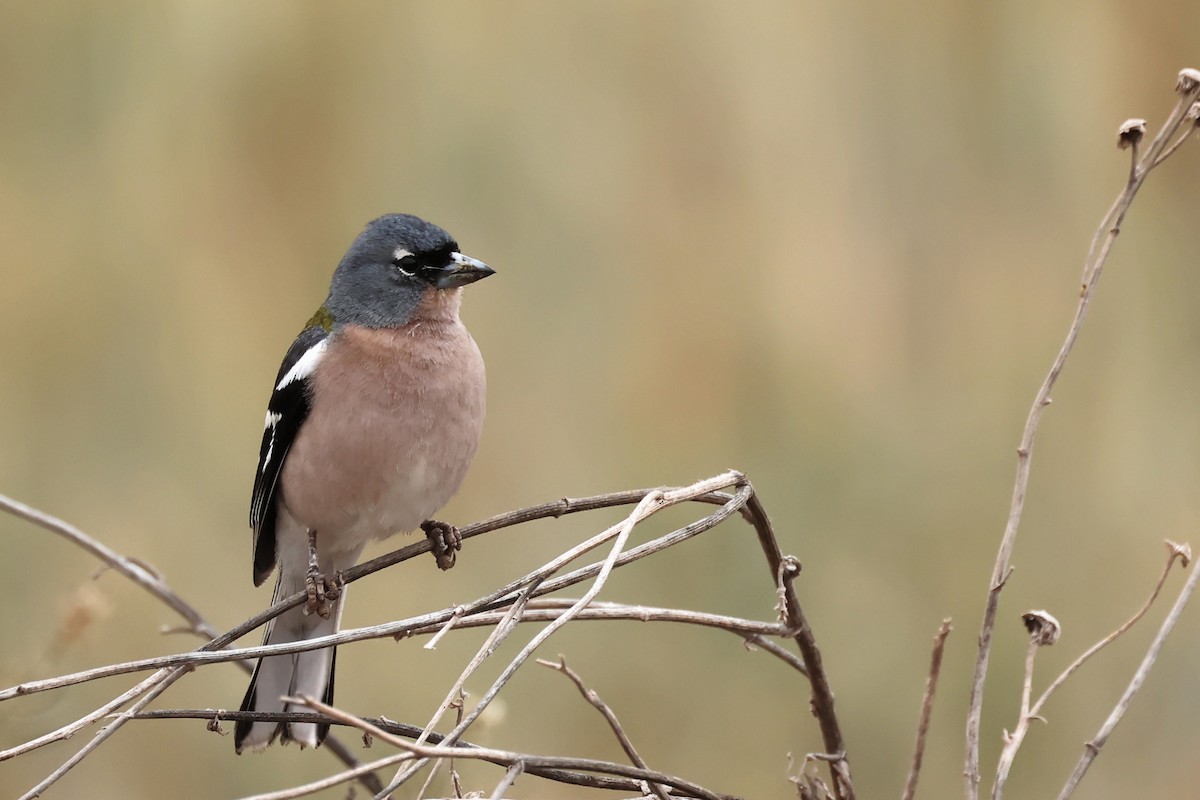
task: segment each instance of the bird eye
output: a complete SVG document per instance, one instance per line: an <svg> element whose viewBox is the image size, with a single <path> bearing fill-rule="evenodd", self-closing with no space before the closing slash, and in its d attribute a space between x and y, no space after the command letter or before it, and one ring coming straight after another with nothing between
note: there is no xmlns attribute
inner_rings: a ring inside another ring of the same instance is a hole
<svg viewBox="0 0 1200 800"><path fill-rule="evenodd" d="M393 259L392 263L401 273L407 277L414 277L419 267L419 263L417 257L411 254L407 254L402 257Z"/></svg>

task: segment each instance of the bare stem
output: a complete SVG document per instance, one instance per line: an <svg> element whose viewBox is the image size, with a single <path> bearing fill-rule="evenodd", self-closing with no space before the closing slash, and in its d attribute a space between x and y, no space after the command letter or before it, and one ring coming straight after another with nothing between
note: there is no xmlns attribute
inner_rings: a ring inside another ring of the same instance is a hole
<svg viewBox="0 0 1200 800"><path fill-rule="evenodd" d="M992 800L1000 800L1006 782L1017 752L1023 741L1033 717L1030 712L1030 704L1034 666L1036 655L1041 646L1036 637L1031 635L1027 647L1025 666L1017 725L1012 733L1006 733L1005 743L999 759L996 776L993 783Z"/></svg>
<svg viewBox="0 0 1200 800"><path fill-rule="evenodd" d="M506 636L520 621L551 621L513 660L481 700L442 741L448 746L468 728L512 675L553 631L574 619L616 619L661 620L719 628L737 634L748 643L772 653L812 679L813 707L830 752L827 756L841 800L854 800L829 684L793 586L800 565L792 557L783 557L764 509L744 475L731 471L686 487L614 493L576 500L566 499L508 513L461 529L465 538L532 520L618 505L637 504L626 520L578 545L537 570L466 605L366 629L352 630L304 643L253 648L226 649L232 642L307 599L303 591L284 599L230 631L214 637L197 651L99 668L54 679L29 682L0 692L0 700L134 670L159 669L135 687L68 726L0 753L0 761L66 738L107 716L111 721L87 744L26 796L32 797L57 781L131 719L145 717L144 707L197 665L305 650L385 635L396 637L444 633L454 628L493 625ZM595 598L613 569L660 552L719 525L738 511L753 525L774 576L783 622L768 623L677 609L664 609L600 602ZM578 784L625 791L647 789L671 794L665 787L688 791L674 779L648 770L635 775L609 771L589 776L558 763L541 767L522 756L524 771ZM719 506L712 512L672 532L634 547L625 548L635 524L665 508L686 501ZM401 781L413 774L414 762L441 758L451 751L391 757L360 766L344 747L342 751L352 768L319 783L323 788L356 778L371 785L378 798L388 795L371 772L387 765L408 764L397 776ZM342 578L348 583L428 551L430 541L424 540L347 570ZM152 571L115 553L103 555L150 587L163 588ZM559 574L571 561L610 541L609 554L600 561ZM590 580L591 588L579 599L548 598L544 595ZM794 637L803 655L803 660L782 649L767 637ZM241 712L211 712L205 717L214 727L220 719L240 718ZM318 785L312 784L276 796L300 796ZM197 630L194 619L185 615L191 630ZM724 797L702 791L691 796ZM426 728L428 740L440 738ZM132 702L128 712L117 712Z"/></svg>
<svg viewBox="0 0 1200 800"><path fill-rule="evenodd" d="M1174 564L1179 560L1186 567L1189 559L1184 550L1178 546L1168 542L1169 555L1165 566L1150 596L1141 608L1126 622L1084 652L1056 678L1033 705L1030 714L1037 717L1051 695L1077 670L1088 660L1102 649L1110 644L1130 629L1145 616L1159 595Z"/></svg>
<svg viewBox="0 0 1200 800"><path fill-rule="evenodd" d="M345 727L344 718L337 719L316 712L243 712L208 708L204 709L162 709L137 713L133 718L140 720L173 719L185 719L202 720L208 723L239 720L262 721L322 723ZM571 785L593 788L637 793L641 788L642 781L544 767L529 767L527 774ZM380 718L356 718L388 733L413 739L421 735L423 729L417 726ZM451 746L457 748L479 748L474 744L461 740ZM442 735L434 733L429 738L430 744L441 744L443 739ZM348 779L342 776L337 780L327 785L331 787ZM349 726L363 730L362 725Z"/></svg>
<svg viewBox="0 0 1200 800"><path fill-rule="evenodd" d="M1050 402L1051 392L1075 344L1098 282L1130 206L1151 170L1156 166L1164 149L1183 123L1188 111L1200 92L1200 87L1192 86L1180 99L1150 146L1141 157L1113 206L1100 225L1083 271L1084 278L1079 302L1064 341L1032 403L1018 449L1017 471L1008 518L990 580L980 633L966 725L966 751L964 771L967 800L977 800L979 792L979 742L984 686L1000 595L1009 572L1012 553L1024 506L1029 479L1033 445L1042 414Z"/></svg>
<svg viewBox="0 0 1200 800"><path fill-rule="evenodd" d="M1173 629L1196 587L1200 574L1200 570L1193 569L1175 603L1160 627L1146 654L1123 694L1093 739L1087 743L1074 771L1058 796L1058 800L1067 800L1074 791L1122 718L1153 667L1167 637Z"/></svg>
<svg viewBox="0 0 1200 800"><path fill-rule="evenodd" d="M308 697L293 699L341 722L359 727L371 733L373 737L406 751L392 759L399 761L417 758L426 760L451 757L476 759L504 765L523 763L527 769L542 767L597 772L670 786L689 796L709 800L737 800L729 796L716 793L681 778L624 764L588 759L544 756L487 748L461 748L444 745L420 745L397 738L353 716ZM256 796L246 800L289 800L303 795L293 793L295 790Z"/></svg>
<svg viewBox="0 0 1200 800"><path fill-rule="evenodd" d="M784 622L796 632L794 637L806 668L811 690L811 713L816 716L827 752L835 758L828 759L834 791L838 800L854 800L855 795L846 748L834 706L834 694L813 632L803 611L794 587L794 582L800 571L800 563L793 557L783 555L768 515L757 495L752 492L745 506L746 512L758 535L759 542L771 570L780 602L780 609Z"/></svg>
<svg viewBox="0 0 1200 800"><path fill-rule="evenodd" d="M1132 617L1084 652L1057 677L1035 702L1031 703L1033 660L1038 644L1036 635L1031 637L1027 659L1019 716L1013 733L1008 735L998 763L997 773L992 792L993 800L999 800L1012 765L1033 721L1042 719L1041 710L1050 697L1080 666L1105 647L1109 645L1135 625L1148 611L1159 595L1172 568L1177 560L1187 565L1190 555L1186 547L1167 542L1169 552L1166 564L1148 599Z"/></svg>
<svg viewBox="0 0 1200 800"><path fill-rule="evenodd" d="M516 672L542 643L589 605L606 583L635 526L645 518L668 506L714 490L729 485L731 476L725 475L695 485L669 491L657 490L646 495L620 525L606 558L589 590L573 605L534 636L502 672L476 705L446 737L451 743L470 726L486 708ZM386 790L376 795L377 800L381 800L414 774L426 760L422 760L415 765L399 769Z"/></svg>
<svg viewBox="0 0 1200 800"><path fill-rule="evenodd" d="M190 629L210 639L216 637L218 633L195 608L174 592L158 572L147 565L120 553L63 520L0 494L0 510L41 527L60 536L94 556L116 571L144 589L171 608L188 622Z"/></svg>
<svg viewBox="0 0 1200 800"><path fill-rule="evenodd" d="M600 697L595 691L587 687L580 676L566 664L565 657L560 655L557 662L538 659L537 663L562 673L572 681L584 699L601 713L624 751L634 765L643 768L649 768L638 752L613 711ZM657 784L650 784L648 788L660 800L670 800L665 789Z"/></svg>
<svg viewBox="0 0 1200 800"><path fill-rule="evenodd" d="M930 722L935 694L940 673L946 639L952 630L951 619L944 619L934 639L934 644L931 656L931 662L919 717L917 736L912 763L901 800L913 800L915 794L923 759L926 738Z"/></svg>

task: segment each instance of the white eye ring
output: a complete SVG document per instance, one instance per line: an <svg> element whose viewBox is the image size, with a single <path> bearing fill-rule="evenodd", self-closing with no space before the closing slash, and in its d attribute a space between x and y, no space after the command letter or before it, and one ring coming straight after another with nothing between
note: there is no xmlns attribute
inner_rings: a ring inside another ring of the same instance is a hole
<svg viewBox="0 0 1200 800"><path fill-rule="evenodd" d="M417 259L414 254L402 247L398 247L393 254L393 264L401 274L407 277L414 277L417 273L417 269L409 270L403 265L407 262L414 267L418 267Z"/></svg>

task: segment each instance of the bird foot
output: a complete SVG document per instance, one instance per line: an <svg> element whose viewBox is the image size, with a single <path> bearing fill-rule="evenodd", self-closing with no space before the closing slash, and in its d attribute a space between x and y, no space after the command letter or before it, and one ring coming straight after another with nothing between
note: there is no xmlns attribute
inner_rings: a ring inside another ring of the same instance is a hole
<svg viewBox="0 0 1200 800"><path fill-rule="evenodd" d="M441 570L448 570L456 564L456 552L462 549L462 537L460 532L454 525L434 520L426 520L420 526L432 543L433 547L432 551L438 566Z"/></svg>
<svg viewBox="0 0 1200 800"><path fill-rule="evenodd" d="M308 598L302 611L306 615L317 614L324 619L328 619L332 611L332 603L340 597L342 583L338 576L331 577L311 570L306 577L306 587Z"/></svg>
<svg viewBox="0 0 1200 800"><path fill-rule="evenodd" d="M331 577L324 574L319 569L316 544L316 531L310 529L308 533L309 559L306 581L307 601L302 611L306 616L315 613L327 620L332 612L332 604L340 596L342 584L340 575Z"/></svg>

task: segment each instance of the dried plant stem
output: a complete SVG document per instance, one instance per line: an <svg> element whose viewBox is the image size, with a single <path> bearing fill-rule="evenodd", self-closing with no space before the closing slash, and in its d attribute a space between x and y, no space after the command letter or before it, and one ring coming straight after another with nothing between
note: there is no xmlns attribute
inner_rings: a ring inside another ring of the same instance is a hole
<svg viewBox="0 0 1200 800"><path fill-rule="evenodd" d="M834 792L838 800L854 800L855 795L844 741L834 707L834 694L812 631L795 592L794 583L800 572L800 563L792 557L783 555L766 511L756 494L751 493L745 508L756 533L772 574L780 601L780 612L785 623L796 632L794 637L806 668L811 690L811 713L816 716L827 752Z"/></svg>
<svg viewBox="0 0 1200 800"><path fill-rule="evenodd" d="M103 667L57 678L28 682L0 692L0 701L130 671L158 669L131 689L87 715L48 734L0 752L0 762L69 737L102 718L110 719L97 735L25 796L35 796L66 774L131 719L156 716L142 709L196 665L299 651L380 636L443 635L457 627L495 626L491 643L480 653L483 659L522 621L550 622L513 659L483 697L446 738L432 733L432 721L422 734L430 741L442 740L444 749L433 748L360 765L344 746L340 757L353 767L324 780L271 796L294 797L358 778L382 799L396 786L382 789L372 770L400 764L394 786L408 779L427 761L464 753L449 749L549 635L574 619L615 619L658 620L712 627L733 632L749 644L766 650L810 678L813 710L830 753L817 755L829 762L839 800L853 800L853 791L829 682L793 586L800 567L794 558L782 554L770 522L750 483L739 472L731 471L682 488L628 491L553 502L507 513L461 529L464 539L532 520L615 506L637 504L624 520L528 574L468 604L379 626L349 631L300 644L232 649L228 645L306 599L304 591L284 599L192 652ZM664 609L599 602L596 597L613 569L660 552L715 527L739 511L754 528L772 574L783 622L769 623L677 609ZM585 786L638 792L655 786L690 791L692 786L642 768L609 769L602 761L541 759L520 754L523 771ZM663 509L687 501L718 506L710 513L672 532L633 547L625 547L636 524ZM189 608L152 571L99 545L77 531L66 537L90 550L169 602ZM431 543L425 539L348 570L342 576L346 584L430 550ZM70 528L39 513L0 501L0 511L11 511L53 530ZM572 561L608 543L608 553L602 560L561 573ZM591 580L589 590L579 599L547 598L543 595ZM771 638L793 637L803 659L781 649ZM204 716L214 728L220 719L240 719L243 713L213 711ZM206 633L202 619L195 613L183 615L192 631ZM454 696L472 670L469 666L457 683ZM724 797L704 790L690 796Z"/></svg>
<svg viewBox="0 0 1200 800"><path fill-rule="evenodd" d="M97 558L114 570L143 588L172 609L186 620L191 630L209 639L215 638L219 634L195 608L176 594L157 572L143 563L119 553L76 527L58 518L0 494L0 510L39 526L64 538Z"/></svg>
<svg viewBox="0 0 1200 800"><path fill-rule="evenodd" d="M517 761L509 767L501 781L498 784L490 797L490 800L503 800L504 796L509 788L514 784L516 779L524 772L524 761Z"/></svg>
<svg viewBox="0 0 1200 800"><path fill-rule="evenodd" d="M416 741L419 745L427 741L434 731L434 727L444 714L452 708L458 708L456 728L463 727L464 695L463 689L466 681L516 628L521 614L533 593L537 590L540 580L535 580L524 589L510 609L495 626L491 633L468 664L462 671ZM423 795L432 781L437 770L436 766L431 771L419 795ZM387 795L387 791L381 788L375 796ZM448 630L444 627L439 634Z"/></svg>
<svg viewBox="0 0 1200 800"><path fill-rule="evenodd" d="M660 510L700 494L706 494L729 484L731 476L727 474L693 486L666 492L659 490L648 493L620 525L610 548L609 554L588 591L572 606L538 632L510 662L475 706L447 736L447 741L452 743L478 718L520 667L542 643L589 605L606 583L636 524ZM381 800L414 774L424 764L424 760L412 766L399 769L388 787L375 797ZM716 481L725 482L712 485Z"/></svg>
<svg viewBox="0 0 1200 800"><path fill-rule="evenodd" d="M1034 666L1036 655L1041 646L1036 637L1031 636L1028 642L1018 721L1014 731L1006 734L1004 747L999 758L997 770L993 785L992 796L993 800L1000 800L1006 782L1017 751L1021 745L1031 722L1035 718L1030 711L1030 704Z"/></svg>
<svg viewBox="0 0 1200 800"><path fill-rule="evenodd" d="M412 755L406 751L370 762L357 768L338 773L303 785L277 791L245 796L240 800L289 800L310 795L342 784L358 778L362 774L411 760Z"/></svg>
<svg viewBox="0 0 1200 800"><path fill-rule="evenodd" d="M540 659L536 662L561 673L572 681L584 699L601 713L624 751L634 765L645 769L649 767L637 751L615 714L594 690L588 688L581 677L566 664L565 657L560 654L558 663ZM670 800L665 789L660 785L651 783L647 788L648 792L653 794L661 800Z"/></svg>
<svg viewBox="0 0 1200 800"><path fill-rule="evenodd" d="M1129 630L1144 617L1159 595L1174 564L1179 560L1186 566L1190 557L1186 549L1168 541L1169 554L1164 568L1147 600L1135 614L1115 630L1090 647L1070 664L1050 685L1035 702L1031 703L1031 694L1034 656L1038 647L1035 637L1031 637L1026 662L1020 710L1016 726L1011 734L1007 734L999 760L992 793L993 800L1000 800L1012 765L1033 721L1042 719L1041 710L1052 694L1084 663Z"/></svg>
<svg viewBox="0 0 1200 800"><path fill-rule="evenodd" d="M218 652L193 651L108 665L52 678L26 682L0 691L0 701L30 694L62 688L116 675L179 666L199 666L232 661L239 662L269 655L290 654L371 639L427 635L443 630L445 626L421 625L429 615L390 622L364 628L344 629L337 634L287 644L224 649ZM785 625L693 611L597 602L581 612L577 619L597 621L655 621L696 625L724 630L746 638L803 673L803 663L762 636L789 637L793 632ZM522 623L551 621L558 616L557 611L576 601L563 599L538 599L522 610L517 621ZM455 628L469 628L490 626L500 623L509 612L493 611L476 613L458 620ZM454 613L454 609L445 609L436 616Z"/></svg>
<svg viewBox="0 0 1200 800"><path fill-rule="evenodd" d="M202 720L207 722L244 719L283 722L299 722L326 723L334 725L348 725L343 720L312 712L246 712L211 709L160 709L136 714L135 719L143 720L166 719L185 719ZM531 775L572 785L617 791L636 792L641 790L642 781L542 767L529 767L525 773ZM423 728L380 718L356 718L388 733L414 739L421 735ZM460 748L479 748L460 739L453 747ZM444 737L435 733L429 739L430 744L440 744ZM340 779L328 785L332 786L344 781ZM355 727L362 729L356 722Z"/></svg>
<svg viewBox="0 0 1200 800"><path fill-rule="evenodd" d="M1066 668L1050 685L1033 705L1029 712L1032 716L1037 717L1050 696L1080 667L1099 651L1110 644L1126 632L1144 617L1158 597L1175 563L1180 560L1186 568L1189 558L1182 549L1172 543L1168 543L1169 553L1166 564L1151 594L1141 608L1126 622L1088 649Z"/></svg>
<svg viewBox="0 0 1200 800"><path fill-rule="evenodd" d="M378 739L406 751L395 758L399 760L450 758L470 758L505 765L523 763L526 771L542 767L599 772L673 787L686 796L711 800L737 800L731 796L716 793L678 777L619 763L566 757L552 757L521 753L489 748L460 748L443 745L420 745L397 738L352 716L309 697L300 697L297 701L343 723L359 727ZM280 793L258 795L245 800L288 800L304 795Z"/></svg>
<svg viewBox="0 0 1200 800"><path fill-rule="evenodd" d="M118 730L134 714L140 711L150 702L186 673L187 669L176 669L157 672L132 689L100 709L84 718L88 722L78 721L71 726L79 729L123 706L129 700L137 698L130 710L122 714L105 726L85 745L44 779L20 797L20 800L32 800L59 780Z"/></svg>
<svg viewBox="0 0 1200 800"><path fill-rule="evenodd" d="M1168 142L1176 135L1200 92L1200 86L1189 84L1150 146L1131 169L1127 183L1099 227L1083 271L1082 289L1076 311L1063 343L1037 393L1031 406L1018 449L1017 471L1008 518L990 580L980 633L966 725L966 751L964 772L967 800L977 800L979 792L979 740L984 687L1000 594L1011 570L1011 557L1024 506L1029 479L1033 444L1042 414L1051 401L1051 392L1074 346L1101 275L1129 208L1151 170L1162 163L1161 155ZM1137 158L1139 149L1133 148L1133 157Z"/></svg>
<svg viewBox="0 0 1200 800"><path fill-rule="evenodd" d="M639 502L653 489L613 493L578 499L566 499L510 512L460 529L464 539L528 521ZM0 752L0 762L52 743L62 741L139 696L166 676L149 676L140 684L97 710L48 734ZM741 497L702 495L693 499L702 503L724 502L722 508L710 515L664 537L631 550L625 559L618 561L621 565L661 550L713 527L743 505L749 493L748 488ZM218 651L288 610L298 606L307 600L306 592L301 591L281 600L227 632L213 639L195 652L212 653ZM348 583L431 550L432 544L428 538L354 567L344 573L344 581ZM555 591L596 574L590 566L561 577L550 587L543 586L541 592ZM496 600L532 579L528 577L492 594L484 605L501 605ZM452 613L424 615L415 619L427 625L444 623ZM578 556L579 547L570 551ZM726 473L740 478L740 473Z"/></svg>
<svg viewBox="0 0 1200 800"><path fill-rule="evenodd" d="M1194 569L1161 626L1142 661L1121 697L1092 740L1087 743L1074 771L1059 794L1058 800L1068 800L1106 743L1109 737L1128 709L1134 696L1140 689L1154 665L1167 637L1173 629L1195 589L1200 575L1200 569Z"/></svg>
<svg viewBox="0 0 1200 800"><path fill-rule="evenodd" d="M944 619L934 639L930 667L918 722L917 736L912 763L901 800L914 800L916 789L922 764L926 738L930 722L935 694L940 673L946 639L952 631L951 619Z"/></svg>

